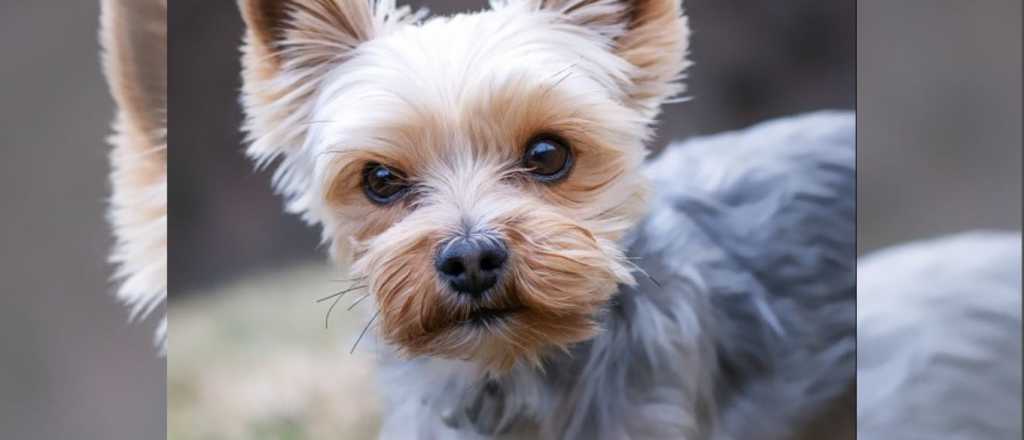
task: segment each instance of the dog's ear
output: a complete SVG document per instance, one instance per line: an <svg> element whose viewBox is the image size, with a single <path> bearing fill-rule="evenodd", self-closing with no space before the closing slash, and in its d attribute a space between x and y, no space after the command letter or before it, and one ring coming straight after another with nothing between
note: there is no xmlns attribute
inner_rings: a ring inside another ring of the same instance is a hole
<svg viewBox="0 0 1024 440"><path fill-rule="evenodd" d="M166 35L166 0L131 1L103 0L101 12L101 27L100 38L103 49L103 61L104 73L119 111L119 132L139 137L130 148L149 150L165 144L166 128Z"/></svg>
<svg viewBox="0 0 1024 440"><path fill-rule="evenodd" d="M682 75L689 63L687 59L690 31L687 19L683 12L681 0L522 0L529 3L530 7L540 10L557 12L569 22L592 30L610 39L616 54L637 68L631 75L631 83L627 94L632 104L652 117L656 116L662 103L668 98L683 92Z"/></svg>
<svg viewBox="0 0 1024 440"><path fill-rule="evenodd" d="M330 64L342 60L358 45L373 38L378 30L384 26L389 3L374 3L370 0L240 0L239 5L247 28L246 41L246 52L258 52L260 67L266 70Z"/></svg>
<svg viewBox="0 0 1024 440"><path fill-rule="evenodd" d="M285 196L289 211L303 214L306 221L315 222L317 217L310 212L312 160L305 144L316 93L329 71L347 60L359 45L415 18L408 8L396 8L393 0L239 0L239 6L247 28L243 48L243 91L242 102L247 116L244 128L248 135L248 154L261 167L276 159L282 160L274 173L275 188Z"/></svg>
<svg viewBox="0 0 1024 440"><path fill-rule="evenodd" d="M104 73L117 106L114 133L110 138L113 148L110 154L112 194L108 214L116 240L110 260L118 265L116 277L121 283L117 293L119 298L131 306L135 317L145 316L166 299L167 217L166 178L167 174L166 59L167 53L166 0L103 0L101 6L100 41L103 48L103 65ZM166 314L157 330L158 346L165 348Z"/></svg>

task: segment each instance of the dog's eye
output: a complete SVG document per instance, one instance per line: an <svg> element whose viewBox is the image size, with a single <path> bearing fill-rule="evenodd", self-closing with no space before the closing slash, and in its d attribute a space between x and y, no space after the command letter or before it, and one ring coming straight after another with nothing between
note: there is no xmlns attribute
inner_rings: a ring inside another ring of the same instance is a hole
<svg viewBox="0 0 1024 440"><path fill-rule="evenodd" d="M523 165L536 179L547 182L553 182L565 178L572 166L573 158L571 149L562 141L553 137L544 136L533 139L528 144L523 160Z"/></svg>
<svg viewBox="0 0 1024 440"><path fill-rule="evenodd" d="M379 204L385 204L393 202L402 196L408 187L407 183L404 177L397 171L378 163L370 163L365 166L363 177L363 182L364 190L368 198L372 201Z"/></svg>

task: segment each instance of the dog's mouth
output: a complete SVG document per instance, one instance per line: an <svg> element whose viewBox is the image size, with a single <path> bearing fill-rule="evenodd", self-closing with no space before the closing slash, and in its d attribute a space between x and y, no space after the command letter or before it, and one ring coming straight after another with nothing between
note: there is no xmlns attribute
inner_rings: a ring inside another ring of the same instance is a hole
<svg viewBox="0 0 1024 440"><path fill-rule="evenodd" d="M511 306L509 307L494 308L492 307L483 307L475 309L464 319L458 322L459 325L484 326L502 322L512 317L525 311L527 309L522 306Z"/></svg>

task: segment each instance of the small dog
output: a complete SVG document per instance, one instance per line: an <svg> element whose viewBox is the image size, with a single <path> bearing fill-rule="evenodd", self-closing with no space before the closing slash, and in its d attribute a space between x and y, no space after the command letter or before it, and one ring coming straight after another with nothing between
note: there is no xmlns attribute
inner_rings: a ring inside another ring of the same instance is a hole
<svg viewBox="0 0 1024 440"><path fill-rule="evenodd" d="M355 289L366 289L374 299L376 333L385 344L380 371L388 401L381 438L779 439L853 436L854 326L854 229L853 116L846 113L824 113L768 123L750 130L669 147L659 160L645 166L646 145L662 103L682 92L689 31L679 0L497 0L484 12L429 19L386 0L239 0L247 28L243 51L243 95L250 156L261 166L278 161L274 182L290 211L321 227L332 257L355 274Z"/></svg>

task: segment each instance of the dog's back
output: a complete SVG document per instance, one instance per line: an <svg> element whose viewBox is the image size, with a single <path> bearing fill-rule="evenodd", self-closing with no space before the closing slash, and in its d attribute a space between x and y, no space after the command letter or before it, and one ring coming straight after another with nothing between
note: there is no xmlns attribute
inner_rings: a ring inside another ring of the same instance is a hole
<svg viewBox="0 0 1024 440"><path fill-rule="evenodd" d="M978 231L901 245L875 252L861 259L858 268L858 326L859 330L858 373L858 433L865 439L1021 439L1021 384L1021 232Z"/></svg>
<svg viewBox="0 0 1024 440"><path fill-rule="evenodd" d="M756 439L802 439L821 417L830 419L829 438L852 438L854 433L855 321L855 116L849 112L820 112L766 122L745 130L700 138L672 146L647 168L657 192L650 219L641 227L641 265L652 264L652 275L665 285L672 278L685 279L708 298L712 315L705 330L714 341L718 371L714 396L719 409L717 438Z"/></svg>

